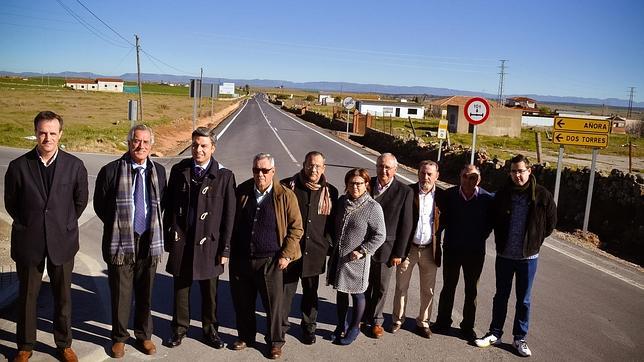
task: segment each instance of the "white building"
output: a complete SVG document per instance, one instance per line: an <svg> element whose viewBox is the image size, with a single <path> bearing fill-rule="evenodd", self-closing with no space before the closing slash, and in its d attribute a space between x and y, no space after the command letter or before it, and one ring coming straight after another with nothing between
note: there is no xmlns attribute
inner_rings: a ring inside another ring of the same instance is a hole
<svg viewBox="0 0 644 362"><path fill-rule="evenodd" d="M71 79L66 81L65 86L66 87L76 90L100 91L109 92L116 92L120 93L123 92L123 87L124 81L120 79L112 78L99 78L95 80L87 79Z"/></svg>
<svg viewBox="0 0 644 362"><path fill-rule="evenodd" d="M235 83L231 83L225 82L220 85L219 86L219 94L222 95L235 95Z"/></svg>
<svg viewBox="0 0 644 362"><path fill-rule="evenodd" d="M420 119L424 118L425 107L419 104L410 102L381 101L371 100L358 100L356 103L356 107L359 112L364 115L369 114L381 117L391 117Z"/></svg>
<svg viewBox="0 0 644 362"><path fill-rule="evenodd" d="M327 105L334 104L334 99L332 95L324 94L320 94L318 97L318 103L319 103L323 105Z"/></svg>

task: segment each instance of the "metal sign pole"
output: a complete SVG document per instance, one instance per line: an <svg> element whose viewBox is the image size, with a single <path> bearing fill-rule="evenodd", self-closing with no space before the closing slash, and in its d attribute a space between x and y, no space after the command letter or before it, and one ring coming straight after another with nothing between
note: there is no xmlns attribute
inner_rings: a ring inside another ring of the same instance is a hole
<svg viewBox="0 0 644 362"><path fill-rule="evenodd" d="M470 164L473 165L474 163L474 158L476 147L476 139L477 129L477 125L474 125L473 128L472 148L471 153L471 157Z"/></svg>
<svg viewBox="0 0 644 362"><path fill-rule="evenodd" d="M348 141L349 138L349 109L347 109L347 114L346 131L346 135Z"/></svg>
<svg viewBox="0 0 644 362"><path fill-rule="evenodd" d="M582 231L588 231L588 226L590 210L592 198L594 182L595 174L596 162L597 158L598 150L597 148L593 148L592 153L592 159L590 175L586 205Z"/></svg>
<svg viewBox="0 0 644 362"><path fill-rule="evenodd" d="M563 160L564 146L560 144L559 151L557 164L556 179L554 193L554 198L555 204L558 204L558 199L560 187L561 177L561 171L563 167Z"/></svg>
<svg viewBox="0 0 644 362"><path fill-rule="evenodd" d="M437 162L439 162L441 158L442 145L443 141L441 138L439 141L438 151Z"/></svg>

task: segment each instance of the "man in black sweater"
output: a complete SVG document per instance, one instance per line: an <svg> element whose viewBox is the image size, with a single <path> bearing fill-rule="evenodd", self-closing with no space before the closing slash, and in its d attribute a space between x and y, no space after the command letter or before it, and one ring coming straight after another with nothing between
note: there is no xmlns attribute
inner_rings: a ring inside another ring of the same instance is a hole
<svg viewBox="0 0 644 362"><path fill-rule="evenodd" d="M477 286L485 260L485 243L492 229L491 216L491 204L494 196L479 186L481 179L480 170L475 165L467 165L460 171L460 186L455 186L447 190L438 201L441 212L440 221L440 229L445 231L443 242L443 287L441 291L436 322L432 327L434 332L443 333L447 332L452 322L451 316L454 302L454 297L459 278L461 267L463 271L465 299L463 309L463 319L460 325L461 331L470 342L476 339L474 328L476 309Z"/></svg>

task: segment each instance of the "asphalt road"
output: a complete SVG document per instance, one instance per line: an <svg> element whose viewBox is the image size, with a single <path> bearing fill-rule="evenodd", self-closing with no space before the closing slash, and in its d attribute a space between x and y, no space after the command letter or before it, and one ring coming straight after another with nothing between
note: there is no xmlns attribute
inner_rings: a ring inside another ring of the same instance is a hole
<svg viewBox="0 0 644 362"><path fill-rule="evenodd" d="M549 237L542 249L533 294L529 343L535 360L642 360L640 347L644 342L644 275L639 269ZM360 166L374 172L375 156L358 147L351 146L332 137L329 133L286 114L256 96L216 129L220 136L215 157L235 173L238 184L251 177L252 156L259 152L269 152L276 157L277 178L287 177L299 171L304 153L314 149L322 151L327 157L327 177L342 191L343 174L350 168ZM510 360L519 358L510 347L514 297L510 299L504 344L482 350L459 338L458 328L452 328L449 335L435 335L428 341L412 333L415 314L418 308L418 279L415 274L410 289L408 318L401 331L394 335L387 333L379 341L362 334L350 347L332 345L327 339L335 324L335 292L321 282L318 343L307 347L299 342L298 292L291 317L292 327L288 334L283 356L284 360L457 360ZM89 205L81 220L81 249L76 258L73 281L73 315L74 347L83 361L99 361L109 358L110 338L109 293L105 271L106 267L100 256L101 224ZM258 335L259 347L238 352L229 349L213 350L201 341L198 287L192 295L192 326L183 344L174 350L161 346L161 341L170 336L172 281L163 266L159 267L154 289L153 314L158 352L154 357L145 356L129 344L126 349L126 360L208 361L217 358L229 360L263 360L266 349L262 335ZM32 361L50 361L55 354L51 325L52 301L46 278L40 295L38 343ZM491 318L491 303L494 292L494 245L492 236L489 241L486 262L479 286L478 311L476 332L485 333ZM234 313L229 291L228 276L226 272L221 279L219 290L220 333L229 345L236 339ZM15 352L15 305L0 311L0 354L10 359ZM77 154L85 163L89 173L91 193L99 168L119 155ZM0 147L0 173L4 174L9 161L26 151ZM463 288L459 286L453 318L458 327ZM156 159L169 169L180 157ZM265 314L258 312L259 333L265 331ZM407 182L415 181L415 175L402 171L400 175ZM436 304L442 284L440 268L436 285ZM2 204L0 217L10 221ZM392 282L387 312L391 313ZM391 323L387 313L385 327ZM435 303L432 321L437 312ZM4 176L0 188L4 190Z"/></svg>

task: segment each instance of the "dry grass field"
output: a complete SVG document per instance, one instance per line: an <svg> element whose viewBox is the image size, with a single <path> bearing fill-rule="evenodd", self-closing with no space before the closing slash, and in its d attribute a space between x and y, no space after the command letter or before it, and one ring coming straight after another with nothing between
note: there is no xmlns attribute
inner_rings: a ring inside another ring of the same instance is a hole
<svg viewBox="0 0 644 362"><path fill-rule="evenodd" d="M30 87L22 87L0 82L0 107L3 111L2 120L0 124L0 145L30 148L35 142L27 137L33 136L33 117L42 110L50 110L64 116L64 134L61 142L67 150L76 151L109 152L120 152L126 149L124 138L131 124L127 119L128 99L139 99L136 94L75 91L58 86ZM191 127L193 100L186 95L158 94L143 93L143 121L155 129L164 126ZM200 118L210 116L210 100L204 99L202 103ZM215 112L220 111L234 102L228 101L216 101L214 105Z"/></svg>

